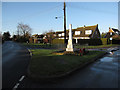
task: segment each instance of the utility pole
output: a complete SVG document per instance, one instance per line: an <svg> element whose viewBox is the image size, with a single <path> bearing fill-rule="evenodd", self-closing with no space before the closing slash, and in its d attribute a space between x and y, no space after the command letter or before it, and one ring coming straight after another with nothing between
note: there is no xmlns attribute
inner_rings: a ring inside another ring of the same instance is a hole
<svg viewBox="0 0 120 90"><path fill-rule="evenodd" d="M66 45L66 5L64 0L64 9L63 7L64 13L64 42Z"/></svg>

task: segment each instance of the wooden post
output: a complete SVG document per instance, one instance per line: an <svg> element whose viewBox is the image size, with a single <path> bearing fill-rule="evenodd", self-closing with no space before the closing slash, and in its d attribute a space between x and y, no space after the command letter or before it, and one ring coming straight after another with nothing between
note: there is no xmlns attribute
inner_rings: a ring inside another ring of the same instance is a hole
<svg viewBox="0 0 120 90"><path fill-rule="evenodd" d="M66 45L66 5L64 0L64 10L63 8L64 12L64 42Z"/></svg>

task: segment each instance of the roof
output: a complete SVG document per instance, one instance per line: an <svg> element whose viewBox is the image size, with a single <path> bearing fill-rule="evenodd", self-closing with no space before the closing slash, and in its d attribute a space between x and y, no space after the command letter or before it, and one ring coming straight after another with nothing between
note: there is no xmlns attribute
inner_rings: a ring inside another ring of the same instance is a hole
<svg viewBox="0 0 120 90"><path fill-rule="evenodd" d="M114 32L111 28L109 31L110 33Z"/></svg>
<svg viewBox="0 0 120 90"><path fill-rule="evenodd" d="M95 32L95 30L98 25L97 23L96 25L90 26L79 27L75 29L72 29L72 31L76 31L87 30L94 30ZM63 32L65 31L56 31L56 33ZM70 30L65 30L68 31Z"/></svg>
<svg viewBox="0 0 120 90"><path fill-rule="evenodd" d="M31 35L33 36L37 36L39 34L33 34L35 35Z"/></svg>
<svg viewBox="0 0 120 90"><path fill-rule="evenodd" d="M75 29L72 29L73 35L73 37L91 37L94 33L97 28L98 30L98 24L91 26L89 26L79 27ZM92 33L87 35L85 33L86 30L92 30ZM65 32L63 31L56 31L55 33L54 31L54 35L56 32L56 34L60 34ZM81 34L79 35L75 35L75 31L81 31ZM66 30L66 34L68 34L65 36L69 36L68 35L69 30ZM99 30L98 33L100 33ZM47 33L48 35L50 34L48 33ZM63 37L62 35L61 37Z"/></svg>
<svg viewBox="0 0 120 90"><path fill-rule="evenodd" d="M97 28L98 30L98 23L97 25L89 26L79 27L74 31L81 31L81 34L79 35L72 35L75 37L79 37L77 36L82 37L91 37L94 33ZM88 35L85 34L86 29L87 30L92 30L92 33Z"/></svg>
<svg viewBox="0 0 120 90"><path fill-rule="evenodd" d="M39 35L38 34L34 34L33 36L32 34L32 37L41 38L44 36L43 34Z"/></svg>
<svg viewBox="0 0 120 90"><path fill-rule="evenodd" d="M115 33L116 31L120 32L118 29L116 29L112 28L112 29Z"/></svg>
<svg viewBox="0 0 120 90"><path fill-rule="evenodd" d="M79 27L76 29L80 29L91 30L89 29L94 30L95 30L98 25L97 23L96 25L90 26Z"/></svg>

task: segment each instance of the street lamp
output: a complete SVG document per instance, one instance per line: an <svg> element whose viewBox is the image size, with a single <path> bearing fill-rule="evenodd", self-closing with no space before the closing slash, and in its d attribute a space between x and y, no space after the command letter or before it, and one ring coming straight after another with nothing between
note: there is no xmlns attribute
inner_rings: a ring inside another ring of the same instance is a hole
<svg viewBox="0 0 120 90"><path fill-rule="evenodd" d="M61 18L63 17L57 17L56 15L55 19Z"/></svg>

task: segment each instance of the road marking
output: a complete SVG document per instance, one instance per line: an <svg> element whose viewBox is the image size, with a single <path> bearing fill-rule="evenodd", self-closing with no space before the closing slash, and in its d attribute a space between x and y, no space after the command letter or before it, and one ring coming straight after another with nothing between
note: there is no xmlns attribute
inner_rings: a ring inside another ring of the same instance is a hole
<svg viewBox="0 0 120 90"><path fill-rule="evenodd" d="M19 84L18 82L14 87L13 90L17 88L18 88Z"/></svg>
<svg viewBox="0 0 120 90"><path fill-rule="evenodd" d="M24 74L19 80L19 84L18 82L13 88L13 90L16 90L20 84L20 82L25 78Z"/></svg>
<svg viewBox="0 0 120 90"><path fill-rule="evenodd" d="M22 76L19 80L20 83L25 77L26 76Z"/></svg>
<svg viewBox="0 0 120 90"><path fill-rule="evenodd" d="M32 53L29 48L28 50L30 54L31 57L32 55Z"/></svg>

